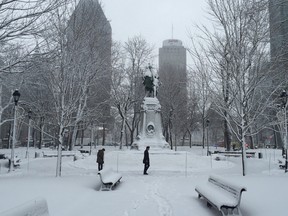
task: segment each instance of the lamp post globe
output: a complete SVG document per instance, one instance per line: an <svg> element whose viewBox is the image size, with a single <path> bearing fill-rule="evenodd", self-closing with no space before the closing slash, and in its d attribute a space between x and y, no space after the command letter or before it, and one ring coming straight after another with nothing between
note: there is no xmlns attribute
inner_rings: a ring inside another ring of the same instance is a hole
<svg viewBox="0 0 288 216"><path fill-rule="evenodd" d="M15 106L17 106L19 99L21 95L19 91L16 89L13 93L12 95L14 100Z"/></svg>
<svg viewBox="0 0 288 216"><path fill-rule="evenodd" d="M32 113L31 109L29 109L28 114L28 119L31 119L32 115Z"/></svg>

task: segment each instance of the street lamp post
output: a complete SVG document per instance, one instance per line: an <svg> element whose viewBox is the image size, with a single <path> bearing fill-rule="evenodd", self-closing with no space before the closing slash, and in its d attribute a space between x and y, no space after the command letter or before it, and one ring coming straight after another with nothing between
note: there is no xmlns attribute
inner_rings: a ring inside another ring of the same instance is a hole
<svg viewBox="0 0 288 216"><path fill-rule="evenodd" d="M17 89L13 92L12 96L13 96L15 106L14 107L14 115L13 132L12 144L11 151L11 156L10 161L9 172L13 171L14 169L14 149L16 142L16 130L17 114L17 107L20 96L21 95L20 93Z"/></svg>
<svg viewBox="0 0 288 216"><path fill-rule="evenodd" d="M94 129L93 122L91 123L91 127L90 142L90 148L89 155L93 154L92 153L92 143L94 143Z"/></svg>
<svg viewBox="0 0 288 216"><path fill-rule="evenodd" d="M207 139L207 156L209 156L209 141L208 137L209 133L208 135L209 129L209 125L210 121L208 118L206 121L206 130L207 136L206 134L207 138L206 141Z"/></svg>
<svg viewBox="0 0 288 216"><path fill-rule="evenodd" d="M30 138L31 130L30 132L31 128L30 129L31 125L31 119L32 113L31 109L29 109L28 114L28 131L27 142L26 157L27 158L29 159L29 150Z"/></svg>
<svg viewBox="0 0 288 216"><path fill-rule="evenodd" d="M283 125L284 125L283 129L284 131L283 138L283 142L285 153L285 173L287 172L288 160L287 150L288 146L287 139L287 108L287 100L288 94L287 96L286 90L283 90L280 96L281 102L282 102L281 107L283 111L283 115L284 121Z"/></svg>
<svg viewBox="0 0 288 216"><path fill-rule="evenodd" d="M28 165L27 167L29 171L29 148L30 142L31 126L31 119L32 113L31 109L29 109L28 114L28 133L27 144L26 157L28 161Z"/></svg>

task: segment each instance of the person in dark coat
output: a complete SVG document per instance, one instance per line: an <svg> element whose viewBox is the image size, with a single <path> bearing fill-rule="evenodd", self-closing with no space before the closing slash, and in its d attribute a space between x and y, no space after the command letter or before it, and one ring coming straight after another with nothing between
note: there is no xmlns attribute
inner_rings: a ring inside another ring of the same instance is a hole
<svg viewBox="0 0 288 216"><path fill-rule="evenodd" d="M105 148L98 150L97 155L98 170L99 171L103 169L104 159L104 154Z"/></svg>
<svg viewBox="0 0 288 216"><path fill-rule="evenodd" d="M144 152L144 156L143 160L144 166L144 170L143 174L146 175L148 175L147 171L150 166L149 152L150 146L147 146L145 151Z"/></svg>

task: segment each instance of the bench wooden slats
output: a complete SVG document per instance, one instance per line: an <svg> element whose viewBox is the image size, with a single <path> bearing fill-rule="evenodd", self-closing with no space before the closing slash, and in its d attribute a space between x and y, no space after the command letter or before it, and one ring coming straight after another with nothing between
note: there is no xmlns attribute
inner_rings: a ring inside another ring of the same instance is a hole
<svg viewBox="0 0 288 216"><path fill-rule="evenodd" d="M228 193L227 192L219 193L219 189L216 187L210 184L204 184L206 185L201 185L197 187L196 192L200 191L202 196L205 196L205 198L208 199L206 196L210 197L209 198L209 201L215 205L218 209L220 209L222 205L230 206L234 206L234 207L238 205L237 201ZM213 194L216 196L211 196L208 194ZM217 193L217 197L216 195Z"/></svg>
<svg viewBox="0 0 288 216"><path fill-rule="evenodd" d="M111 169L104 169L98 172L98 173L100 177L101 185L100 191L101 190L112 190L113 187L118 183L119 183L122 177L123 176L119 173L115 172Z"/></svg>
<svg viewBox="0 0 288 216"><path fill-rule="evenodd" d="M219 210L222 214L223 215L236 215L240 216L241 214L239 207L240 206L241 196L243 191L246 191L246 187L238 185L217 176L213 175L211 175L206 183L196 186L195 190L198 194L199 198L203 197L207 202L208 205L214 207Z"/></svg>

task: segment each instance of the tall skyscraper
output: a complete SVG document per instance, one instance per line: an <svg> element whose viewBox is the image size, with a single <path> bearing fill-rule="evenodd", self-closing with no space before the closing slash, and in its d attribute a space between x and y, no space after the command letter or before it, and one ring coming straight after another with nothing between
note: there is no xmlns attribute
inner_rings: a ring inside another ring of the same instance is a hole
<svg viewBox="0 0 288 216"><path fill-rule="evenodd" d="M164 133L171 129L169 124L173 118L175 124L174 129L182 130L185 125L187 117L187 83L186 60L186 48L182 45L182 41L175 39L169 39L164 41L163 42L163 46L159 50L159 77L160 81L159 94L159 100L162 107L163 121ZM166 141L168 141L166 133Z"/></svg>
<svg viewBox="0 0 288 216"><path fill-rule="evenodd" d="M272 69L276 76L273 80L273 87L281 87L278 91L278 95L275 95L275 97L279 97L281 91L284 89L288 90L288 29L288 0L269 0L269 5L270 39L270 47L271 65ZM263 137L268 137L274 134L275 146L280 147L284 147L285 143L281 137L281 129L276 125L274 130L272 132L270 131L266 134L261 133Z"/></svg>
<svg viewBox="0 0 288 216"><path fill-rule="evenodd" d="M277 80L281 81L288 78L288 74L287 70L288 66L288 0L269 0L269 8L270 30L270 45L271 61L273 68L279 75Z"/></svg>
<svg viewBox="0 0 288 216"><path fill-rule="evenodd" d="M107 19L98 0L80 0L71 17L68 24L67 36L69 53L73 56L73 62L75 67L79 73L85 73L89 76L87 80L89 87L88 91L89 93L89 97L87 102L89 110L90 108L93 116L94 114L97 122L106 123L107 118L110 116L110 107L109 103L111 83L111 58L112 36L112 32L110 23Z"/></svg>
<svg viewBox="0 0 288 216"><path fill-rule="evenodd" d="M68 54L72 60L71 60L71 70L74 70L74 73L78 75L79 82L84 83L82 86L82 91L89 96L84 100L87 105L85 108L86 112L86 119L83 120L84 124L91 123L94 128L102 129L102 141L100 135L97 135L97 143L99 139L103 146L109 138L109 129L111 129L113 125L112 119L110 113L110 96L112 73L111 59L112 37L112 31L110 23L107 19L98 0L80 0L73 13L68 23L67 33L68 49ZM89 130L84 132L82 136L85 137L91 136L91 131Z"/></svg>
<svg viewBox="0 0 288 216"><path fill-rule="evenodd" d="M170 39L163 41L163 46L159 50L159 67L160 73L165 73L163 69L166 67L171 66L177 69L177 73L185 73L186 75L186 48L182 45L182 41L175 39Z"/></svg>

